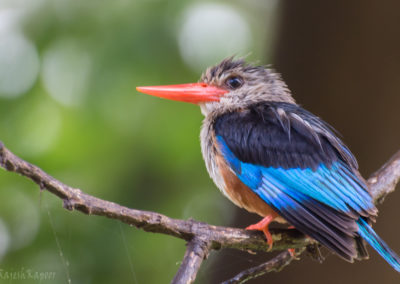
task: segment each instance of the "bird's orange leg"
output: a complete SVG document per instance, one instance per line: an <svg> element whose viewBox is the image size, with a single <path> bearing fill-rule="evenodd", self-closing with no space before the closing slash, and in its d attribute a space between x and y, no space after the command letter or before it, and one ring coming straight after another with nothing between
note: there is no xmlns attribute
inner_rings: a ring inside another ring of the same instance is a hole
<svg viewBox="0 0 400 284"><path fill-rule="evenodd" d="M295 256L295 249L293 248L289 248L288 251L290 254L293 259ZM290 229L297 229L292 225L291 225L287 228Z"/></svg>
<svg viewBox="0 0 400 284"><path fill-rule="evenodd" d="M251 225L246 228L246 230L258 230L263 232L267 240L267 244L269 245L269 250L271 250L272 249L273 241L271 233L269 231L268 227L271 222L278 216L276 215L271 214L269 215L268 215L259 222L255 224Z"/></svg>

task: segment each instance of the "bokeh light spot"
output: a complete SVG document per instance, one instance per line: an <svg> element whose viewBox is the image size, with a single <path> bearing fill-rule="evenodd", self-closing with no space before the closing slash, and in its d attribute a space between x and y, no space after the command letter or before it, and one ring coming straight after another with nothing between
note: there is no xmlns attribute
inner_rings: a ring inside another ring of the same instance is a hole
<svg viewBox="0 0 400 284"><path fill-rule="evenodd" d="M182 24L179 33L179 45L181 54L185 62L195 71L201 71L206 67L217 62L223 58L237 54L248 53L248 49L251 44L251 34L250 29L247 23L237 10L230 6L225 4L220 4L208 3L206 4L196 4L187 8L184 13Z"/></svg>
<svg viewBox="0 0 400 284"><path fill-rule="evenodd" d="M36 236L39 228L40 222L39 209L38 211L37 199L32 199L26 196L24 192L17 189L9 188L9 192L13 192L13 198L8 200L9 204L8 203L9 208L23 208L23 210L15 211L8 210L14 213L8 217L7 223L9 224L10 232L11 236L12 236L10 245L11 249L16 250L26 246L32 243Z"/></svg>
<svg viewBox="0 0 400 284"><path fill-rule="evenodd" d="M2 33L0 36L0 97L16 97L23 94L29 90L35 82L39 71L39 57L35 46L22 35L17 33Z"/></svg>
<svg viewBox="0 0 400 284"><path fill-rule="evenodd" d="M86 95L91 67L91 58L88 52L81 48L82 45L72 39L62 39L55 42L45 51L43 59L42 77L45 88L54 99L60 103L67 106L75 106L80 104Z"/></svg>
<svg viewBox="0 0 400 284"><path fill-rule="evenodd" d="M10 237L9 231L6 225L3 221L4 220L0 219L0 261L4 256L5 254L8 250L9 249Z"/></svg>

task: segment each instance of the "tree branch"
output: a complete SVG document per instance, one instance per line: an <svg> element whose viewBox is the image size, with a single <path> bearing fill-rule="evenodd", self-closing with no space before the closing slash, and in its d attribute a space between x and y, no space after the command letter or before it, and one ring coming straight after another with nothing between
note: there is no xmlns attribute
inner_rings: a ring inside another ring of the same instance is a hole
<svg viewBox="0 0 400 284"><path fill-rule="evenodd" d="M187 245L187 249L182 263L177 273L171 283L174 284L189 283L193 283L196 277L197 273L200 268L201 264L205 258L207 258L209 251L210 247L210 243L208 241L197 238L193 238Z"/></svg>
<svg viewBox="0 0 400 284"><path fill-rule="evenodd" d="M0 166L8 171L15 172L29 178L39 185L41 189L45 189L61 198L66 209L71 210L77 210L85 214L92 215L104 216L112 219L116 219L128 224L133 225L147 232L160 233L169 235L189 241L198 236L211 242L211 249L232 248L243 250L267 251L268 247L265 244L265 239L262 233L235 228L222 227L210 225L190 219L186 220L174 219L158 213L133 209L86 194L79 189L70 187L52 177L36 166L25 161L15 155L0 143ZM297 231L293 230L276 229L271 231L273 234L274 244L272 250L283 250L287 248L300 248L310 243L310 241Z"/></svg>
<svg viewBox="0 0 400 284"><path fill-rule="evenodd" d="M279 254L275 257L270 260L269 261L255 267L250 268L243 271L238 274L232 278L228 280L221 283L222 284L229 284L244 283L254 278L259 277L267 273L272 272L278 272L287 266L294 260L298 259L298 257L305 251L305 246L294 253L296 254L292 256L289 251L285 251Z"/></svg>
<svg viewBox="0 0 400 284"><path fill-rule="evenodd" d="M379 204L383 202L385 197L390 193L394 191L400 179L400 151L392 156L388 162L383 165L380 169L371 175L367 182L371 193L374 198L375 203Z"/></svg>
<svg viewBox="0 0 400 284"><path fill-rule="evenodd" d="M0 166L8 171L17 173L30 179L37 183L41 189L45 189L62 199L65 208L69 210L76 210L89 215L96 215L118 220L137 227L147 232L160 233L183 239L189 242L188 249L185 255L185 259L177 274L184 275L173 278L193 280L201 264L202 260L208 253L210 249L232 248L247 251L267 251L269 247L265 243L265 238L261 232L248 231L241 229L215 226L193 220L184 220L174 219L158 213L133 209L86 194L79 189L66 185L49 175L38 167L27 162L12 153L0 141ZM368 182L375 200L381 202L387 194L393 191L400 178L400 150L382 168L372 175ZM314 242L296 230L270 229L274 241L272 250L285 250L289 248L304 248ZM208 245L200 245L199 239ZM191 252L195 252L195 256L191 257ZM193 268L190 273L188 266ZM278 269L278 265L273 268Z"/></svg>

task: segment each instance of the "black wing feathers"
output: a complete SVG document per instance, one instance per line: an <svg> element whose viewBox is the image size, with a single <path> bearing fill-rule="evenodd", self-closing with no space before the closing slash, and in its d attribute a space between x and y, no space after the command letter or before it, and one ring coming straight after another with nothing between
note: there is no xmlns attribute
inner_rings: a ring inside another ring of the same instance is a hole
<svg viewBox="0 0 400 284"><path fill-rule="evenodd" d="M300 107L285 103L270 103L268 104L257 104L244 111L240 111L227 113L220 116L215 120L215 127L216 135L221 135L225 140L228 146L238 159L242 161L267 167L281 167L285 169L292 168L311 168L315 169L322 163L329 166L341 156L338 148L345 147L341 141L337 138L326 124L311 114ZM315 128L325 131L330 135L327 136L321 135L311 128L311 122ZM348 150L343 160L355 160ZM333 136L338 147L334 147L327 137ZM285 114L281 116L276 109L282 109ZM303 123L302 122L308 123L310 127Z"/></svg>

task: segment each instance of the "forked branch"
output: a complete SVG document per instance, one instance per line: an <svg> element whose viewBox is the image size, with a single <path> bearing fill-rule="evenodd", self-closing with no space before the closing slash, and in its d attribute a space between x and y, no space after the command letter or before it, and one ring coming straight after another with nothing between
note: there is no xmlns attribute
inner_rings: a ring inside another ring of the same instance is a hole
<svg viewBox="0 0 400 284"><path fill-rule="evenodd" d="M85 214L103 216L130 224L148 232L167 234L188 241L188 248L181 266L173 281L175 283L192 283L203 260L211 249L231 248L248 251L267 251L263 233L234 228L215 226L200 222L191 219L187 220L174 219L158 213L133 209L86 194L79 189L66 185L49 175L38 167L27 162L15 155L0 142L0 166L8 171L15 172L32 180L39 185L40 189L45 189L59 197L63 201L64 207L69 210L77 210ZM400 178L400 150L379 170L368 180L375 200L381 202L387 194L393 191ZM289 248L295 248L302 249L313 242L295 230L271 229L274 242L272 250L285 250ZM284 263L272 259L269 263ZM273 271L280 268L274 264ZM282 253L281 258L286 259ZM287 261L282 267L288 264Z"/></svg>

